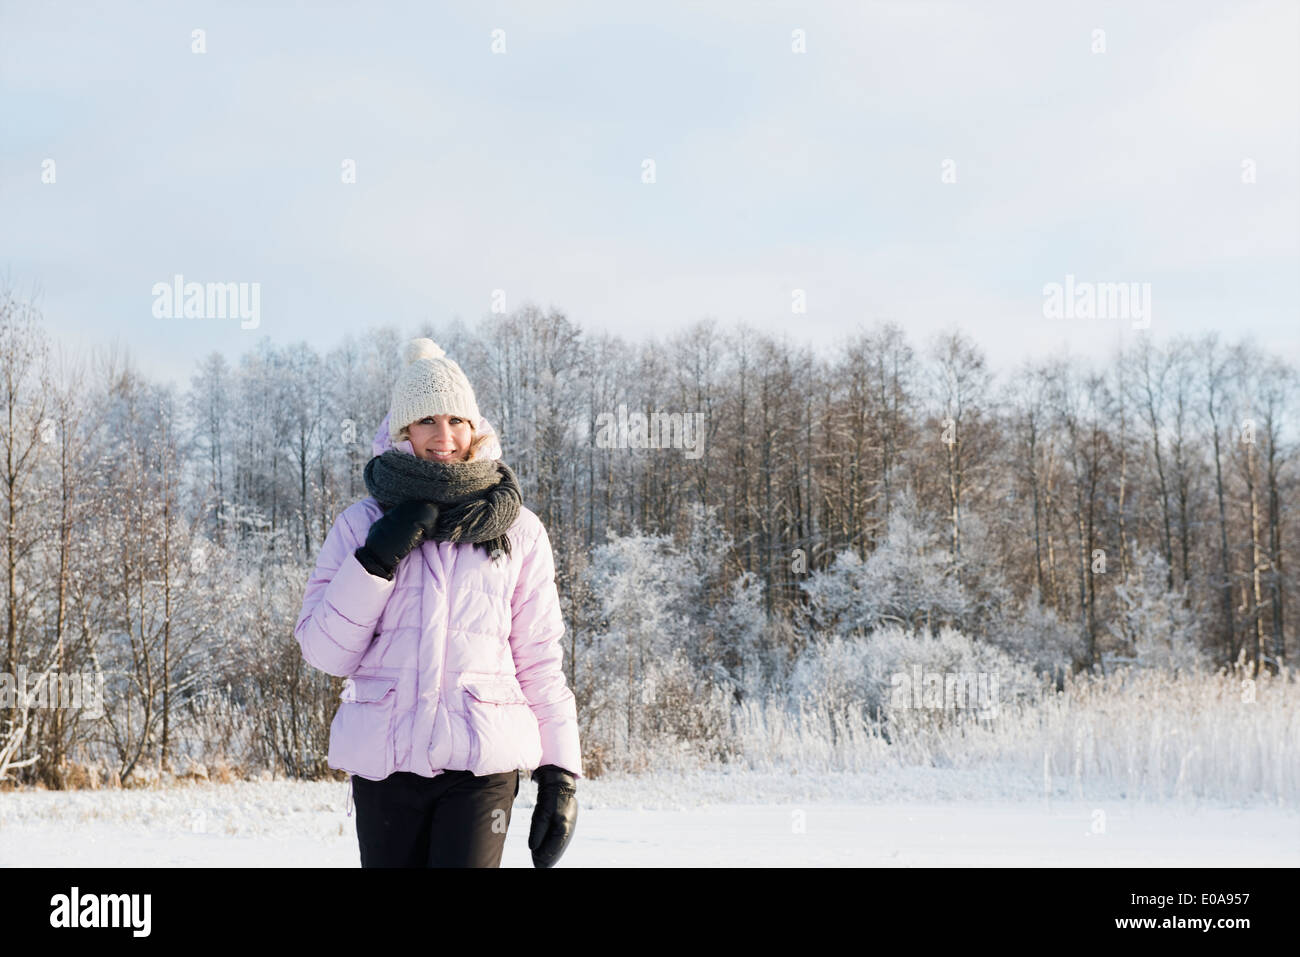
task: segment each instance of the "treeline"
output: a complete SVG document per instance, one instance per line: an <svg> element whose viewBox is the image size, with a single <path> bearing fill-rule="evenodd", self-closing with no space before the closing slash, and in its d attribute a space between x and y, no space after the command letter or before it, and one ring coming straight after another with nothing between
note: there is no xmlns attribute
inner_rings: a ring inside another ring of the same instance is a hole
<svg viewBox="0 0 1300 957"><path fill-rule="evenodd" d="M4 528L5 673L100 671L108 676L104 719L9 704L0 718L0 776L62 785L76 756L107 755L118 779L225 747L287 774L321 774L338 683L304 665L291 633L308 573L338 512L366 494L360 477L408 336L430 335L464 368L554 546L569 628L566 664L581 698L610 661L611 619L630 619L598 591L627 550L626 535L673 545L672 566L692 576L688 603L663 628L685 628L689 653L678 671L718 686L756 666L774 682L818 635L898 626L934 634L951 626L1045 664L1034 645L1055 642L1075 670L1103 670L1138 655L1145 632L1167 626L1214 663L1276 672L1294 649L1296 535L1295 370L1249 341L1141 339L1096 368L1064 356L1037 360L998 380L978 343L956 330L916 344L892 323L847 333L827 358L786 337L706 321L643 346L581 329L559 312L529 307L466 325L372 328L329 345L250 343L235 366L216 353L195 362L189 388L179 393L144 379L120 350L61 351L31 304L0 293L0 472ZM628 412L702 414L703 453L596 442L600 421ZM647 674L623 660L625 735L636 725L631 685ZM655 577L641 571L647 594L623 599L640 622L653 613ZM758 686L747 680L731 686L737 699ZM740 601L745 627L727 614Z"/></svg>

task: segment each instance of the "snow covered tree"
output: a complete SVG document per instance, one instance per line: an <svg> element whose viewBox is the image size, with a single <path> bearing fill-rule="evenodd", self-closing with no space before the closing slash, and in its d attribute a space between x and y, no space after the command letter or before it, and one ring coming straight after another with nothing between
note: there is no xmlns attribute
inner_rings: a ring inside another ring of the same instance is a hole
<svg viewBox="0 0 1300 957"><path fill-rule="evenodd" d="M1128 577L1114 589L1119 606L1111 628L1112 634L1122 641L1129 657L1114 656L1111 660L1133 662L1140 666L1160 668L1176 672L1196 669L1205 661L1199 646L1201 628L1196 610L1187 606L1182 587L1169 588L1169 568L1162 554L1154 549L1145 549L1134 558Z"/></svg>
<svg viewBox="0 0 1300 957"><path fill-rule="evenodd" d="M839 553L828 570L813 572L802 586L809 595L812 627L827 629L838 635L863 634L890 623L918 629L936 630L941 624L959 622L971 607L969 597L953 575L950 559L909 498L900 494L896 508L890 514L885 537L864 562L851 549Z"/></svg>
<svg viewBox="0 0 1300 957"><path fill-rule="evenodd" d="M730 695L720 676L691 666L687 654L689 630L696 627L683 611L690 588L690 562L674 546L669 536L635 534L623 537L611 531L609 542L595 550L587 572L591 590L599 605L601 625L582 651L585 667L579 674L581 696L588 704L588 727L593 739L590 744L621 755L635 767L643 761L646 750L665 741L707 744L709 738L718 738L727 718L725 702Z"/></svg>

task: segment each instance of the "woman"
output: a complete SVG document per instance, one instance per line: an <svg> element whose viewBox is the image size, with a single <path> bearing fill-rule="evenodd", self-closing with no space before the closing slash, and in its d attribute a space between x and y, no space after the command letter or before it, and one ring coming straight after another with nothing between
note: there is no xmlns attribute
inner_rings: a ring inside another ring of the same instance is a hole
<svg viewBox="0 0 1300 957"><path fill-rule="evenodd" d="M404 350L404 364L363 476L371 496L346 508L332 526L307 589L295 633L306 662L327 673L347 677L330 735L328 766L350 772L362 866L499 866L520 768L531 768L539 789L528 840L535 867L552 867L567 847L577 820L576 779L582 776L575 701L561 671L563 626L549 538L537 515L521 504L518 485L460 367L430 339L413 339Z"/></svg>

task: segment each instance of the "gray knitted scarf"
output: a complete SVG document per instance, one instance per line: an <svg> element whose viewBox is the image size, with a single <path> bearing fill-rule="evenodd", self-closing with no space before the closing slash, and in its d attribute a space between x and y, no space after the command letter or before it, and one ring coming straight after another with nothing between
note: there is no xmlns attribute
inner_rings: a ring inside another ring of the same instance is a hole
<svg viewBox="0 0 1300 957"><path fill-rule="evenodd" d="M500 460L484 459L466 462L440 463L426 460L397 449L390 449L369 460L364 469L364 479L367 489L385 510L409 500L429 501L438 507L437 529L430 537L435 541L472 542L492 555L498 548L509 557L510 545L506 532L515 522L521 506L520 488L513 470Z"/></svg>

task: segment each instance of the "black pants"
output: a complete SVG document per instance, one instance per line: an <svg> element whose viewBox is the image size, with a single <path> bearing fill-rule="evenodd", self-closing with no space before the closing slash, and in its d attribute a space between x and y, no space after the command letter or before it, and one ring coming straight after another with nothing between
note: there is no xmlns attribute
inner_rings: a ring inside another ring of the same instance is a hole
<svg viewBox="0 0 1300 957"><path fill-rule="evenodd" d="M379 782L351 775L361 867L499 867L513 803L519 787L518 771L476 776L465 770L448 770L432 778L398 770Z"/></svg>

